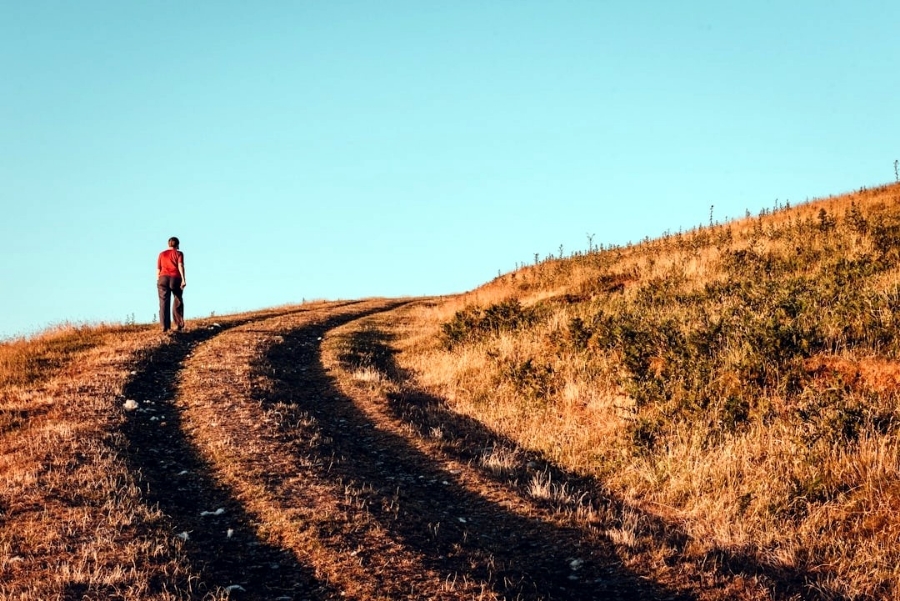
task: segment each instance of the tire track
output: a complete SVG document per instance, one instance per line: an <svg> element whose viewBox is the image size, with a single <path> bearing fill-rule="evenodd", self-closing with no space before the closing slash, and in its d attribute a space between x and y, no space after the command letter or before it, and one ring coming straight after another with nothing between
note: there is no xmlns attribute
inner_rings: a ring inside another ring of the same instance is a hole
<svg viewBox="0 0 900 601"><path fill-rule="evenodd" d="M259 539L293 553L300 563L313 567L316 576L348 599L431 599L488 598L479 583L446 583L440 574L423 567L423 559L397 543L383 525L373 520L355 485L327 473L334 458L322 452L322 431L315 418L297 409L293 401L279 402L271 389L272 366L263 360L268 349L287 342L296 352L289 365L276 367L303 376L309 372L306 354L316 357L321 338L331 328L362 316L396 306L399 302L375 301L362 306L326 313L288 316L242 326L199 347L187 363L180 391L184 404L185 427L199 450L216 464L217 476L241 502L257 525ZM329 388L316 378L304 378L303 393L314 396L327 394Z"/></svg>
<svg viewBox="0 0 900 601"><path fill-rule="evenodd" d="M186 592L192 595L224 595L228 586L256 591L260 598L276 599L311 598L324 599L337 598L335 592L319 581L308 567L300 564L289 553L260 539L251 525L253 520L228 488L221 484L213 466L198 451L186 433L182 407L177 403L178 385L185 363L197 348L233 328L271 318L269 315L233 320L223 326L190 330L173 337L167 343L140 354L136 361L139 367L124 386L124 397L140 401L140 409L131 414L123 427L126 443L123 453L132 472L138 475L147 503L157 506L168 516L172 530L172 546L168 553L185 555L197 577ZM184 583L167 582L161 574L154 585L157 590L183 589ZM299 309L279 314L307 313L313 309ZM216 514L221 509L220 515L203 515L204 511Z"/></svg>
<svg viewBox="0 0 900 601"><path fill-rule="evenodd" d="M548 512L516 511L529 503L480 477L469 461L457 461L438 452L435 445L422 442L429 434L410 428L410 423L395 414L391 399L397 390L392 384L374 387L366 384L373 367L380 373L371 353L382 351L367 338L373 333L358 321L342 331L349 344L329 344L323 358L325 367L350 372L362 368L362 386L337 385L340 394L318 414L333 441L335 455L348 459L336 464L333 471L348 479L363 483L372 507L384 507L386 499L396 499L401 508L394 516L385 511L378 515L408 547L415 548L437 566L488 583L499 597L512 599L580 599L641 600L688 599L692 597L655 585L624 568L611 542L596 536L585 536L582 530ZM362 437L341 436L339 432L347 427L372 432ZM287 359L276 348L268 355L274 365ZM302 381L296 379L283 381L284 390L297 389ZM342 384L353 380L345 374ZM434 425L447 428L446 422Z"/></svg>
<svg viewBox="0 0 900 601"><path fill-rule="evenodd" d="M135 349L145 349L159 341L144 328L121 329L102 333L103 342L73 356L71 363L54 378L4 399L21 408L16 427L0 434L4 453L0 460L0 512L0 599L40 600L49 599L182 599L157 587L156 575L165 574L170 589L189 589L191 577L188 567L178 556L157 553L166 536L158 527L160 513L143 503L142 493L134 484L133 473L121 458L122 391L131 369Z"/></svg>

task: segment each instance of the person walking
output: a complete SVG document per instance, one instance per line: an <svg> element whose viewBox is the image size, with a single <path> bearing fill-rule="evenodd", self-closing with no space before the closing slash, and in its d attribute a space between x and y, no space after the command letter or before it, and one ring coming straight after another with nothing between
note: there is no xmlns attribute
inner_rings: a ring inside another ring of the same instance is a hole
<svg viewBox="0 0 900 601"><path fill-rule="evenodd" d="M180 242L176 236L168 239L168 249L161 252L158 257L157 264L157 284L159 300L159 317L163 332L169 332L173 319L177 330L182 330L184 326L184 316L183 289L187 286L184 265L184 255L179 249ZM174 295L174 301L170 315L170 302Z"/></svg>

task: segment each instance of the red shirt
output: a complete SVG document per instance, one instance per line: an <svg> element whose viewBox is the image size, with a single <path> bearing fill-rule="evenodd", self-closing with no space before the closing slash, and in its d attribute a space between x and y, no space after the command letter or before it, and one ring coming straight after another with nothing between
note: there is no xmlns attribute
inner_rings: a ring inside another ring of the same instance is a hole
<svg viewBox="0 0 900 601"><path fill-rule="evenodd" d="M184 264L184 256L182 252L171 248L160 253L158 258L157 267L160 276L181 277L181 274L178 268L179 263Z"/></svg>

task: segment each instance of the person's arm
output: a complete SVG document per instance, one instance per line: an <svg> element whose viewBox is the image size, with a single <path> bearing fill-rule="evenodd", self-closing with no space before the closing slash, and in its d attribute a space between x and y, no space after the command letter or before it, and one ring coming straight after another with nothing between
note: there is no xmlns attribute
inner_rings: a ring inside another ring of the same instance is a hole
<svg viewBox="0 0 900 601"><path fill-rule="evenodd" d="M179 272L181 276L181 287L183 288L187 286L186 279L185 270L183 261L179 257L178 268Z"/></svg>

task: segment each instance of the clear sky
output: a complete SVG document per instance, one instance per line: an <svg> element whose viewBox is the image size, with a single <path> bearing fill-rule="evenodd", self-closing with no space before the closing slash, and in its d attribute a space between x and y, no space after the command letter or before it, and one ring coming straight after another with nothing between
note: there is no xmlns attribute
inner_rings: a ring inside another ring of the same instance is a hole
<svg viewBox="0 0 900 601"><path fill-rule="evenodd" d="M188 271L187 316L206 316L314 299L439 294L466 291L539 255L587 249L587 243L619 244L708 222L711 204L717 221L772 206L894 181L894 160L900 157L900 1L586 1L468 0L244 2L0 0L0 232L6 249L0 256L0 338L27 333L62 321L151 321L156 313L155 260L171 235L180 237Z"/></svg>

